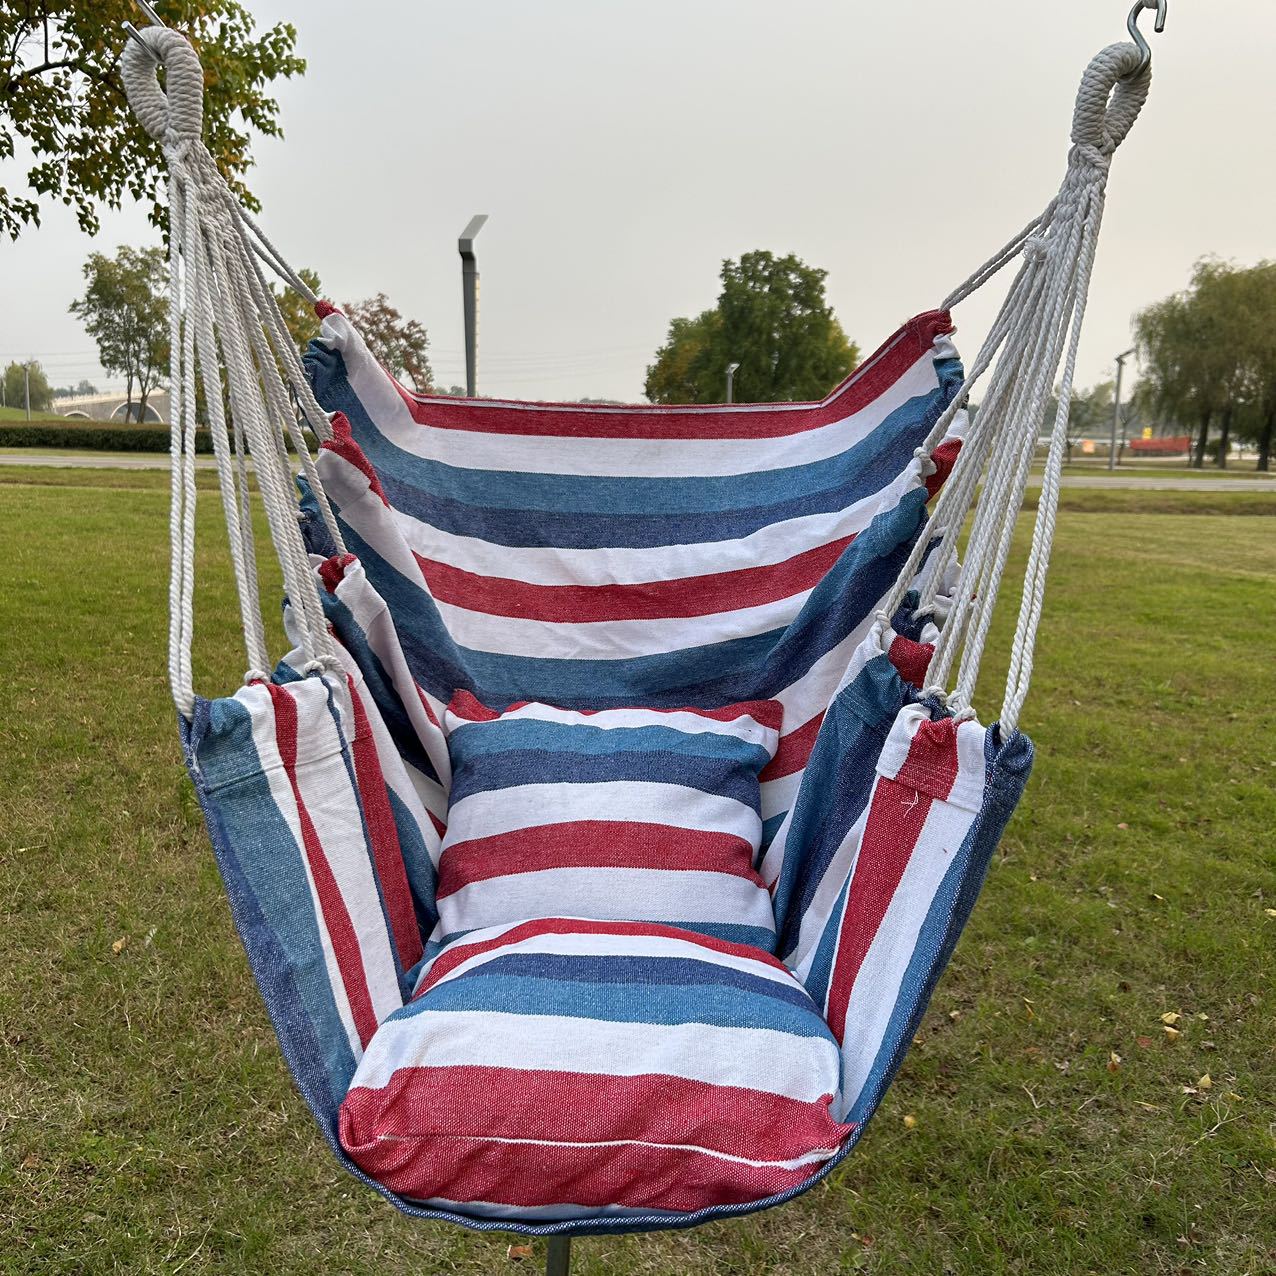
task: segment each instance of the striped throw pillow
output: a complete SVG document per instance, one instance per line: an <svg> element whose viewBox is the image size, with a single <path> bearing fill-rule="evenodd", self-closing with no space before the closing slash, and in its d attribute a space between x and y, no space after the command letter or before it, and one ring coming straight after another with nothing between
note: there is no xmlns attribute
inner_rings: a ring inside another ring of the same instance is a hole
<svg viewBox="0 0 1276 1276"><path fill-rule="evenodd" d="M854 1129L831 1116L840 1078L840 1050L808 994L778 959L747 947L659 925L543 919L474 933L446 949L427 966L413 1000L382 1023L361 1061L340 1111L338 1136L353 1160L374 1179L403 1196L476 1216L545 1221L606 1216L620 1224L763 1200L809 1186Z"/></svg>
<svg viewBox="0 0 1276 1276"><path fill-rule="evenodd" d="M546 916L660 922L773 951L776 940L771 897L754 866L762 835L758 775L776 751L782 706L776 701L752 702L716 709L568 711L537 703L518 704L498 714L461 692L443 715L452 765L452 788L438 874L436 941L446 943L473 930Z"/></svg>

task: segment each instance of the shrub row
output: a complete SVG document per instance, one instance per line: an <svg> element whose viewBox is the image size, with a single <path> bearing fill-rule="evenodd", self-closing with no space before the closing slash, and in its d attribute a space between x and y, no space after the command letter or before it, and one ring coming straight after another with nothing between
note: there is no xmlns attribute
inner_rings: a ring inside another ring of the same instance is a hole
<svg viewBox="0 0 1276 1276"><path fill-rule="evenodd" d="M28 423L0 423L0 447L60 448L125 452L168 452L170 445L168 426L111 425L106 423L84 422L53 423L32 421ZM207 426L196 430L196 453L212 454L212 438ZM293 451L292 442L288 440L288 450Z"/></svg>

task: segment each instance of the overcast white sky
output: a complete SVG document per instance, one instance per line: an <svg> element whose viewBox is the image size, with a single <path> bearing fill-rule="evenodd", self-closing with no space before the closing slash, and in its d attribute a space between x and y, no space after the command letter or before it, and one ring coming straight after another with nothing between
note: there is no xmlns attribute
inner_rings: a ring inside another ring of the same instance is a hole
<svg viewBox="0 0 1276 1276"><path fill-rule="evenodd" d="M828 294L847 331L867 353L912 313L929 308L1046 202L1062 177L1074 88L1090 54L1124 36L1125 0L908 0L628 0L248 1L262 22L294 21L309 73L279 90L286 141L257 142L253 187L264 203L264 225L293 264L317 269L327 294L341 302L385 290L400 309L428 325L438 380L464 380L457 235L474 211L492 215L479 240L482 287L480 390L496 396L640 398L645 367L672 317L713 305L721 259L755 248L792 252L829 271ZM1194 259L1210 252L1245 263L1276 255L1276 1L1171 0L1167 32L1153 37L1156 77L1146 112L1115 161L1080 370L1083 384L1109 376L1112 356L1129 346L1129 315L1142 304L1183 286ZM65 307L77 294L85 254L155 237L139 208L108 216L95 243L60 209L49 209L44 227L0 248L0 360L37 357L57 385L88 377L105 385L91 343ZM958 310L959 344L972 352L1000 293L996 284Z"/></svg>

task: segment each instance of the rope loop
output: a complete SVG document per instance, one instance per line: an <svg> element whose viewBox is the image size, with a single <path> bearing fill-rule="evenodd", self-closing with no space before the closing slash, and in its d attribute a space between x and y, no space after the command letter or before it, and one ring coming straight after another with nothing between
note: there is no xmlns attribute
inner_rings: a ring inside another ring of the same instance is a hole
<svg viewBox="0 0 1276 1276"><path fill-rule="evenodd" d="M202 139L204 78L202 66L193 47L179 32L166 27L149 26L140 33L152 56L132 39L126 45L121 58L121 75L130 105L144 128L157 141L176 148ZM161 87L157 73L161 65L165 72L165 85Z"/></svg>
<svg viewBox="0 0 1276 1276"><path fill-rule="evenodd" d="M1078 145L1092 145L1108 157L1121 145L1136 120L1148 95L1151 79L1150 66L1139 71L1143 57L1135 44L1124 42L1108 46L1093 58L1082 77L1073 117L1071 140Z"/></svg>

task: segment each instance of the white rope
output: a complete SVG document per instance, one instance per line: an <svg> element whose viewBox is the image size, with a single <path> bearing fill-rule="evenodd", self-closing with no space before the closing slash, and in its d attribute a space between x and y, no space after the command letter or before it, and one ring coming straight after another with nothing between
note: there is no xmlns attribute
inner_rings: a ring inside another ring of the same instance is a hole
<svg viewBox="0 0 1276 1276"><path fill-rule="evenodd" d="M969 717L981 660L1055 376L1064 363L1000 723L1004 733L1014 732L1028 688L1053 536L1077 351L1100 227L1110 158L1138 116L1151 80L1135 46L1122 43L1103 50L1088 66L1077 97L1068 169L1059 193L1046 209L947 298L945 308L957 304L1021 253L1024 261L969 375L917 455L925 464L975 383L988 373L988 386L952 472L881 611L881 618L894 615L910 586L918 589L917 615L932 614L943 621L930 666L928 693L944 700L957 716ZM978 491L979 497L960 573L940 618L939 590L952 576L960 532ZM950 695L945 692L955 665L957 679Z"/></svg>
<svg viewBox="0 0 1276 1276"><path fill-rule="evenodd" d="M120 67L130 103L147 132L162 142L170 173L170 316L172 404L170 541L171 545L169 675L178 710L189 717L195 704L191 657L194 633L197 382L203 385L249 665L246 679L267 677L268 659L258 580L248 462L249 457L286 590L296 615L305 673L341 668L325 618L319 587L298 523L299 516L285 437L292 441L327 530L340 553L346 548L297 412L321 442L331 437L330 422L318 405L261 266L263 261L312 304L317 299L234 197L202 142L203 71L186 38L168 28L150 27L141 34L154 59L134 43L127 44ZM156 65L164 67L164 89L159 84Z"/></svg>

